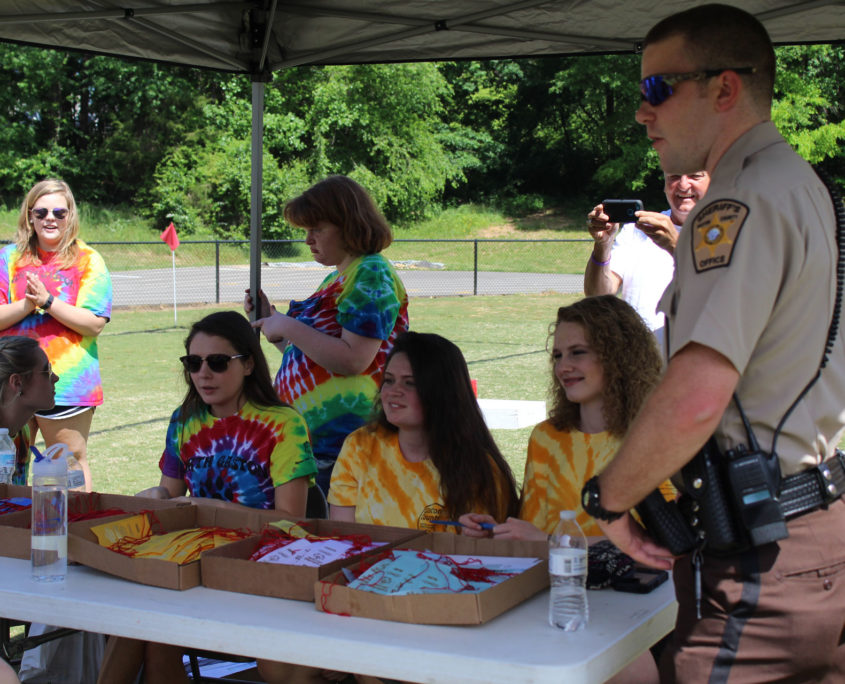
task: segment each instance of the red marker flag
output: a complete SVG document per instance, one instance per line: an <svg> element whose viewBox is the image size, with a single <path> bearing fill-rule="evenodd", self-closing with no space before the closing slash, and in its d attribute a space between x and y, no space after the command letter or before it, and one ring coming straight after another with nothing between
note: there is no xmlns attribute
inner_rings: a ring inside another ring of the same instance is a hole
<svg viewBox="0 0 845 684"><path fill-rule="evenodd" d="M160 234L160 239L168 245L173 252L180 244L174 224L171 222L167 228Z"/></svg>

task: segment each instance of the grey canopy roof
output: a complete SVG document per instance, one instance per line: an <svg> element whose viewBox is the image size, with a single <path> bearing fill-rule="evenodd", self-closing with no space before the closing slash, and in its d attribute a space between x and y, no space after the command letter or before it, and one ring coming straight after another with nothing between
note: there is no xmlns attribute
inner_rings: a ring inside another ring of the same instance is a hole
<svg viewBox="0 0 845 684"><path fill-rule="evenodd" d="M700 3L683 0L377 0L317 0L244 2L161 0L0 0L0 40L25 43L50 48L71 49L228 71L255 74L297 65L529 56L584 53L631 52L653 24L662 17ZM830 42L845 39L845 0L737 0L733 3L760 17L775 43Z"/></svg>

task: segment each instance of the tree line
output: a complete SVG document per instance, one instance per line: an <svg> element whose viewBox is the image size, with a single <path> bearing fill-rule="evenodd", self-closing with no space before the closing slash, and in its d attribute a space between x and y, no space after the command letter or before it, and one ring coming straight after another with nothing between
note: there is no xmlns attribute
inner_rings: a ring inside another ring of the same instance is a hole
<svg viewBox="0 0 845 684"><path fill-rule="evenodd" d="M349 175L367 186L390 220L400 225L424 217L447 202L489 201L518 214L575 196L632 195L659 202L662 188L658 160L634 114L640 103L638 55L611 55L456 62L300 67L275 73L265 93L263 168L263 226L268 239L290 236L281 214L284 201L331 172ZM30 185L47 175L66 178L81 201L106 205L130 205L160 228L173 220L184 234L207 230L222 238L248 235L250 168L250 83L246 77L174 66L0 44L0 198L8 208L17 205ZM804 158L819 164L845 186L845 45L779 47L774 121Z"/></svg>

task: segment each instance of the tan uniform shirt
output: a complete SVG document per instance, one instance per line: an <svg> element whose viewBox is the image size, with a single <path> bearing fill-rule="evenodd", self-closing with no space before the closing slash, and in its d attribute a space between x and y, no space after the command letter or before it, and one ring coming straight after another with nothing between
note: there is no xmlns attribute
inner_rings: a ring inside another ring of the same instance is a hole
<svg viewBox="0 0 845 684"><path fill-rule="evenodd" d="M667 314L670 357L692 341L721 352L741 374L737 393L762 450L771 451L775 427L819 369L833 309L836 264L835 219L830 195L809 165L795 154L770 121L745 132L727 151L712 174L708 191L687 219L677 245L675 275L659 306ZM833 453L845 425L845 357L842 327L829 362L819 380L789 416L775 444L784 477L814 465ZM722 449L749 442L735 405L731 401L715 434Z"/></svg>

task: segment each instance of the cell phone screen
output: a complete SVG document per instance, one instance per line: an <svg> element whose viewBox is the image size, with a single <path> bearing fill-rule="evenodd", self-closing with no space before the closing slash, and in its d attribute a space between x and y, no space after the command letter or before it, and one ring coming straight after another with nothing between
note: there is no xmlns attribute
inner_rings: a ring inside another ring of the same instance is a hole
<svg viewBox="0 0 845 684"><path fill-rule="evenodd" d="M644 210L642 201L634 199L605 199L602 203L604 213L609 216L609 222L616 223L628 223L636 221L636 217L635 212Z"/></svg>

